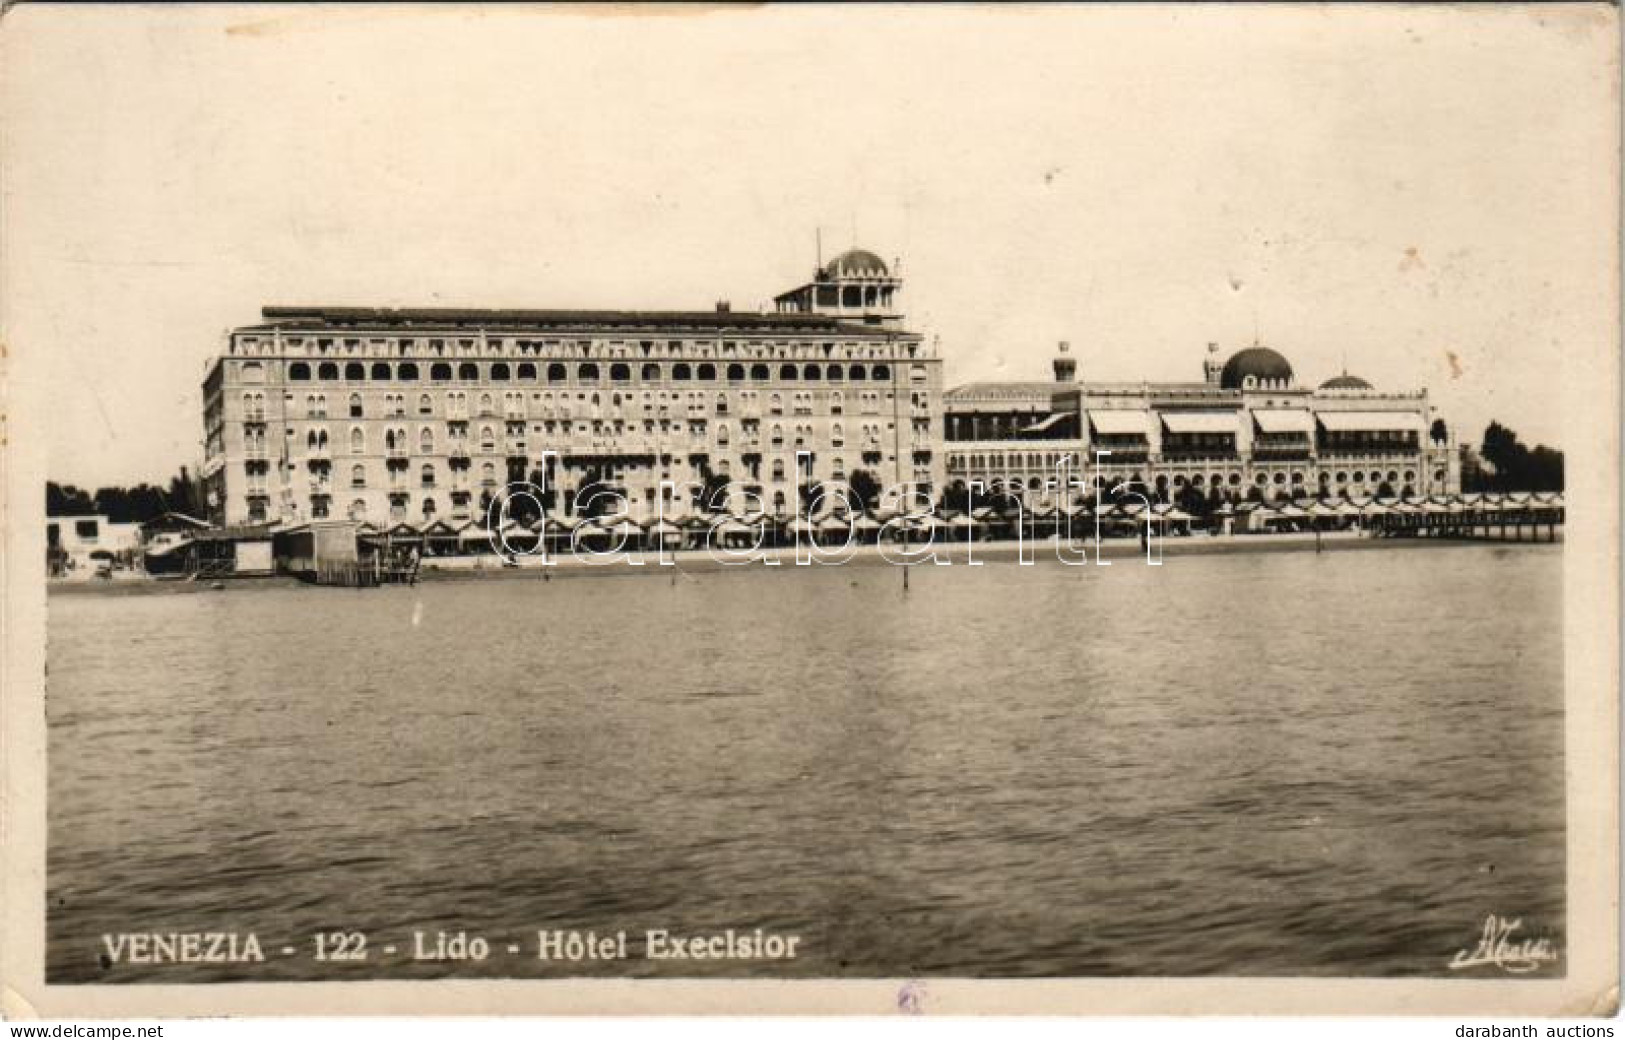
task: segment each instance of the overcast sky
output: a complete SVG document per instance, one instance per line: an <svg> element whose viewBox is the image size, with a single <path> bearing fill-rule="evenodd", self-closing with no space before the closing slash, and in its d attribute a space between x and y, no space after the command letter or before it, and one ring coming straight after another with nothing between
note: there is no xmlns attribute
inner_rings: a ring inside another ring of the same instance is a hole
<svg viewBox="0 0 1625 1040"><path fill-rule="evenodd" d="M910 326L940 339L950 384L986 378L1045 378L1056 340L1071 340L1085 379L1198 379L1205 344L1275 346L1311 384L1347 368L1383 388L1428 387L1448 420L1476 436L1496 417L1530 440L1566 441L1557 378L1565 357L1613 337L1613 15L1604 9L1233 8L779 9L587 14L572 10L23 8L5 15L4 324L19 387L49 382L49 474L82 485L162 479L201 458L200 379L226 328L256 320L262 304L660 308L754 307L810 275L820 226L826 255L855 244L902 261Z"/></svg>

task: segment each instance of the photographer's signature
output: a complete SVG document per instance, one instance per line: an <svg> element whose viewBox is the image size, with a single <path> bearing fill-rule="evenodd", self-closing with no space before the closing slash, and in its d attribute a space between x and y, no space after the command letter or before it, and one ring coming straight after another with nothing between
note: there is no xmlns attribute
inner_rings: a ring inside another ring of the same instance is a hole
<svg viewBox="0 0 1625 1040"><path fill-rule="evenodd" d="M1543 964L1557 961L1558 955L1548 938L1515 938L1515 934L1522 926L1522 919L1508 919L1492 914L1486 917L1478 943L1470 952L1466 949L1458 950L1447 966L1453 970L1490 965L1515 974L1534 972Z"/></svg>

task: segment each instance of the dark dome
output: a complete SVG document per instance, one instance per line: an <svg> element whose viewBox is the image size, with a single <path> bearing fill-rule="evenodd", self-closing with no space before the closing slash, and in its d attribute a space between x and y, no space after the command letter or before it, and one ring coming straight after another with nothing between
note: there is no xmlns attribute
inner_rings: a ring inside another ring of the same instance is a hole
<svg viewBox="0 0 1625 1040"><path fill-rule="evenodd" d="M888 276L888 269L880 258L868 250L854 249L838 255L825 266L825 276L830 278L849 277L876 277L883 278Z"/></svg>
<svg viewBox="0 0 1625 1040"><path fill-rule="evenodd" d="M1338 376L1328 380L1321 384L1320 389L1325 390L1369 390L1374 389L1370 383L1359 377L1344 373Z"/></svg>
<svg viewBox="0 0 1625 1040"><path fill-rule="evenodd" d="M1241 389L1249 375L1259 381L1270 380L1283 381L1289 385L1293 378L1291 366L1283 356L1274 350L1266 347L1253 347L1239 351L1229 359L1222 370L1220 382L1224 389Z"/></svg>

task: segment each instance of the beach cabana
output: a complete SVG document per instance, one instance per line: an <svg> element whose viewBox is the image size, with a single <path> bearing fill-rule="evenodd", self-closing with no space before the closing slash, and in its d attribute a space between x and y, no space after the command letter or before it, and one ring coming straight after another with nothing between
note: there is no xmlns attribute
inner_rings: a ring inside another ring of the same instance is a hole
<svg viewBox="0 0 1625 1040"><path fill-rule="evenodd" d="M755 543L758 539L763 526L760 522L755 524L749 523L738 517L728 517L715 525L716 539L721 545L737 547Z"/></svg>
<svg viewBox="0 0 1625 1040"><path fill-rule="evenodd" d="M1178 530L1182 528L1185 534L1189 534L1191 522L1195 519L1193 515L1179 507L1171 504L1163 504L1153 508L1153 514L1160 525Z"/></svg>
<svg viewBox="0 0 1625 1040"><path fill-rule="evenodd" d="M425 556L440 556L454 554L457 548L458 534L457 529L443 520L436 520L425 527L421 533Z"/></svg>
<svg viewBox="0 0 1625 1040"><path fill-rule="evenodd" d="M680 548L684 543L684 531L678 524L668 520L660 520L650 525L646 532L647 536L651 543L670 549Z"/></svg>
<svg viewBox="0 0 1625 1040"><path fill-rule="evenodd" d="M838 541L845 542L851 539L854 526L853 519L847 516L831 514L826 516L816 524L816 530L821 537L830 542Z"/></svg>
<svg viewBox="0 0 1625 1040"><path fill-rule="evenodd" d="M855 517L852 524L859 540L866 543L875 543L883 523L865 512Z"/></svg>
<svg viewBox="0 0 1625 1040"><path fill-rule="evenodd" d="M947 522L957 538L974 538L985 526L973 516L969 514L957 514Z"/></svg>
<svg viewBox="0 0 1625 1040"><path fill-rule="evenodd" d="M596 525L607 534L609 538L625 549L630 550L639 548L644 534L643 528L625 514L601 518Z"/></svg>

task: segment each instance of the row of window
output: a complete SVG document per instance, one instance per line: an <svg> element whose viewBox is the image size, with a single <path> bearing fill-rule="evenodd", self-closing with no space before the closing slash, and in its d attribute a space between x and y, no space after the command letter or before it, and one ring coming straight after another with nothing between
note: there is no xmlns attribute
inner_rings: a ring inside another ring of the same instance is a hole
<svg viewBox="0 0 1625 1040"><path fill-rule="evenodd" d="M1415 482L1417 475L1416 470L1324 471L1317 475L1320 484L1349 484ZM1022 456L976 455L968 456L950 455L947 461L949 473L970 473L985 472L990 469L1024 468ZM1227 474L1213 473L1209 478L1201 474L1156 477L1157 486L1183 487L1188 484L1194 487L1229 485L1240 486L1244 478L1238 471ZM1302 470L1278 471L1254 473L1253 483L1260 487L1285 484L1302 485L1308 479ZM1026 462L1025 468L1054 470L1054 459L1046 463ZM1433 479L1441 483L1447 479L1447 471L1440 469L1434 472ZM1094 479L1097 483L1108 478L1098 474ZM1141 480L1140 474L1136 474L1130 479ZM1029 455L1025 459L1032 460L1037 456ZM1054 477L1050 483L1043 486L1053 486Z"/></svg>
<svg viewBox="0 0 1625 1040"><path fill-rule="evenodd" d="M777 366L776 377L771 366L759 362L749 366L734 362L722 367L709 362L649 363L638 366L638 378L644 382L725 380L732 383L778 381L832 382L887 381L893 378L888 364L788 363ZM607 377L611 382L631 383L634 366L620 361L604 366L590 362L562 363L510 363L438 362L427 365L429 380L437 383L526 381L596 383ZM416 362L383 362L313 363L298 361L287 364L288 381L413 382L422 379L422 368ZM264 382L266 372L259 362L244 362L239 371L241 381L249 383ZM920 382L927 378L925 366L917 365L911 368L911 378Z"/></svg>
<svg viewBox="0 0 1625 1040"><path fill-rule="evenodd" d="M439 474L433 464L424 463L419 470L418 483L421 488L430 489L438 486ZM353 489L366 489L369 485L368 468L362 464L356 464L350 468L349 486ZM480 468L479 486L489 489L498 486L498 469L494 463L485 463ZM786 459L771 459L768 469L772 482L784 482L788 469ZM251 493L263 493L266 486L265 475L256 473L249 476L246 486ZM401 471L391 471L387 485L390 490L405 490L407 480ZM844 479L846 471L845 460L838 456L830 459L830 470L836 479ZM796 460L797 469L804 476L812 476L815 460L808 456ZM743 464L751 479L760 479L761 467L760 462L750 461ZM453 487L463 491L467 489L467 477L455 470L451 478ZM732 460L721 459L716 462L715 471L725 477L731 474ZM325 473L312 478L311 485L318 489L327 489L331 484ZM640 467L634 463L621 463L621 471L635 471ZM663 479L672 479L669 469L662 473Z"/></svg>
<svg viewBox="0 0 1625 1040"><path fill-rule="evenodd" d="M453 344L443 339L425 339L421 355L416 339L368 339L365 352L361 339L308 338L300 336L261 339L255 336L239 336L233 344L242 355L273 354L283 350L302 353L312 346L319 357L339 352L349 356L386 351L393 354L440 358L450 355L475 356L481 353L516 353L522 356L564 352L586 358L601 350L611 357L632 357L617 340L596 348L591 340L579 340L569 343L553 340L506 339L494 337L457 339ZM814 356L819 348L807 343L767 345L749 343L741 356L737 343L724 340L719 348L710 343L670 340L663 346L666 356L734 357L799 358ZM899 355L893 343L869 344L823 342L820 348L827 359L839 346L846 357L882 358ZM653 341L639 341L641 357L660 356L660 345ZM915 355L918 343L900 344L910 357Z"/></svg>
<svg viewBox="0 0 1625 1040"><path fill-rule="evenodd" d="M405 427L395 427L384 430L384 449L391 454L405 454L412 442ZM607 429L600 424L579 424L575 432L581 435L633 435L635 431L618 423ZM306 450L312 454L324 453L330 448L327 430L313 429L306 432ZM489 424L478 429L479 451L492 454L498 447L497 430ZM434 454L436 442L434 429L425 426L418 429L417 446L419 454ZM367 454L367 432L358 426L349 431L349 450L351 454ZM816 438L813 424L799 423L792 427L793 445L799 448ZM879 445L882 433L881 423L864 423L859 426L860 439L866 445ZM467 431L455 425L447 431L448 450L467 450ZM266 442L262 431L245 435L245 448L252 454L264 454ZM716 445L724 448L732 442L732 431L727 423L718 423L714 429ZM835 449L845 445L845 427L840 422L830 426L829 441ZM776 449L785 446L785 430L781 424L770 426L769 444ZM746 421L742 429L743 443L754 446L759 436L759 427ZM688 432L696 439L704 439L707 429L704 422L688 424ZM523 450L522 444L514 444L515 438L524 436L521 428L507 431L509 446ZM677 433L682 427L662 423L660 433ZM554 434L553 425L550 421L540 432L545 436ZM654 422L648 422L644 433L655 434Z"/></svg>
<svg viewBox="0 0 1625 1040"><path fill-rule="evenodd" d="M548 417L570 418L575 404L598 415L604 408L604 396L598 393L559 394L556 403L553 392L532 393L529 409L523 392L511 392L502 394L502 413L505 418L522 419L533 413ZM686 405L689 413L703 413L712 407L718 416L729 415L734 405L727 392L718 392L712 400L707 392L672 393L643 391L641 401L644 414L665 414L671 406ZM823 396L801 390L790 395L791 412L797 415L813 415L815 401L823 397L831 415L844 414L847 394L836 389ZM267 419L265 392L245 391L241 397L244 422L262 422ZM468 393L452 392L445 395L445 411L451 419L470 417ZM305 394L305 417L319 419L329 418L326 393ZM383 417L406 417L408 398L400 394L383 394ZM880 414L881 392L860 390L856 396L862 414ZM737 392L739 409L746 414L759 410L759 393L751 389ZM480 418L497 417L497 399L487 392L477 399L477 413ZM350 393L347 404L349 418L366 418L366 402L360 393ZM638 403L634 394L610 393L607 403L611 411L619 411ZM417 403L418 416L434 416L436 400L429 394L420 394ZM785 414L785 396L776 392L768 396L768 414ZM928 410L928 395L915 393L910 404L916 412ZM285 397L290 412L296 396L288 393Z"/></svg>

